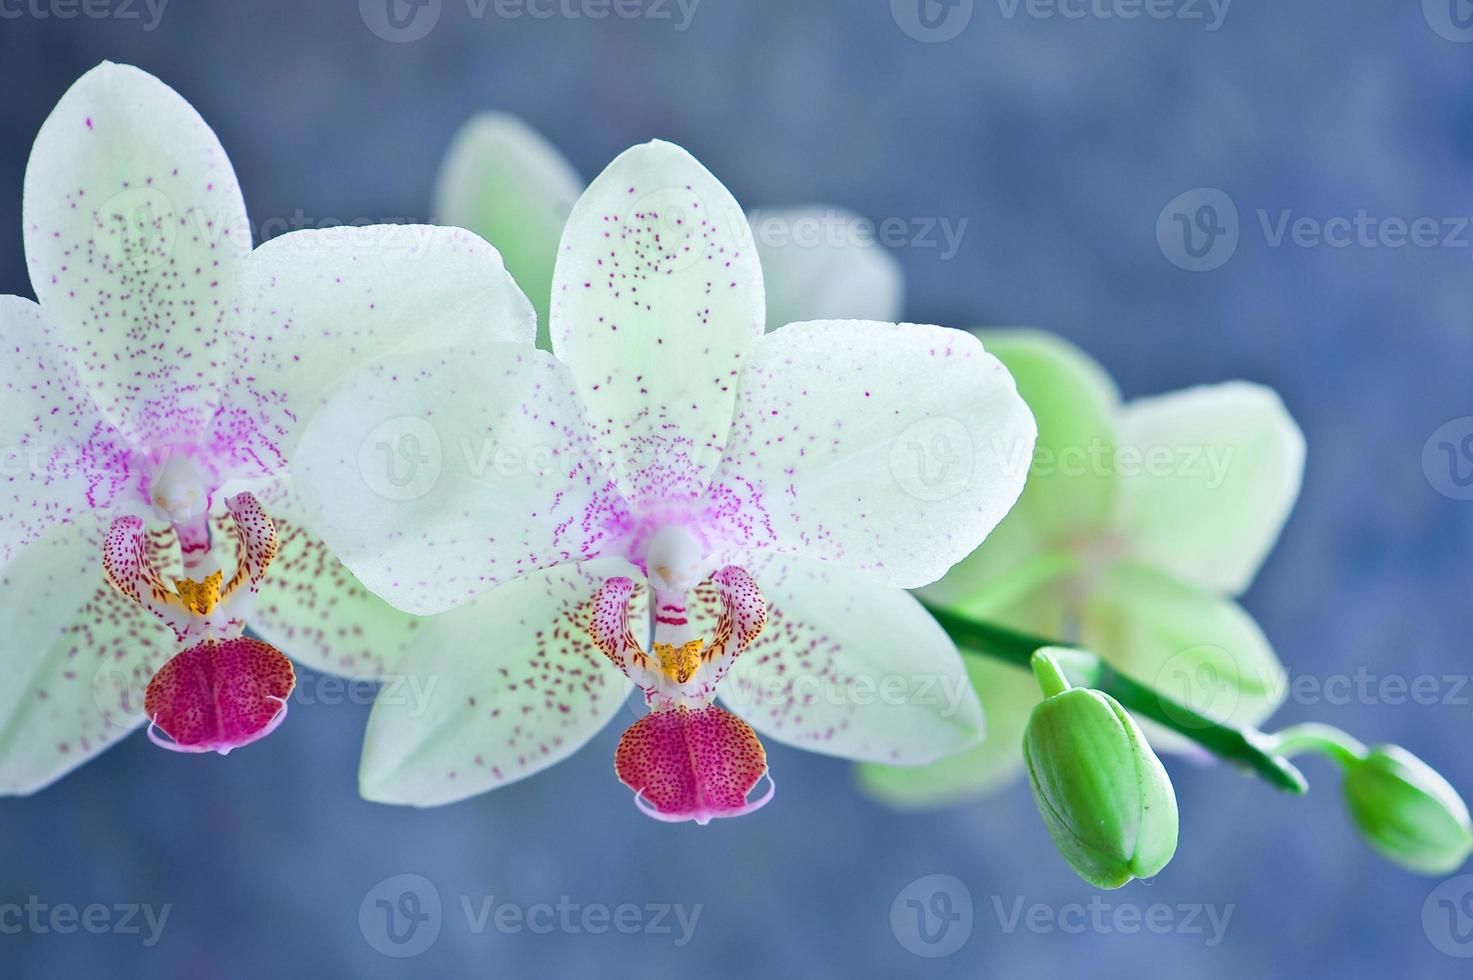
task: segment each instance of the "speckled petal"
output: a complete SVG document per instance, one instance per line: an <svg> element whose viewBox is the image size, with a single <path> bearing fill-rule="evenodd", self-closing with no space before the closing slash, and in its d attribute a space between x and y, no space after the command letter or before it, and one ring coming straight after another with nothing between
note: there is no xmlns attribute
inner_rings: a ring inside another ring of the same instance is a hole
<svg viewBox="0 0 1473 980"><path fill-rule="evenodd" d="M153 76L130 66L103 63L83 76L67 92L41 128L32 151L24 182L23 230L31 283L43 307L75 353L76 365L108 417L135 443L158 447L199 435L217 403L225 350L220 328L239 266L250 247L249 227L235 172L213 132L185 100Z"/></svg>
<svg viewBox="0 0 1473 980"><path fill-rule="evenodd" d="M213 433L217 456L234 459L236 476L285 473L304 423L332 385L357 368L378 362L393 368L415 354L440 348L505 342L531 344L536 332L533 309L506 271L497 250L463 229L415 225L379 225L303 231L275 238L254 251L244 266L238 308L230 318L233 382Z"/></svg>
<svg viewBox="0 0 1473 980"><path fill-rule="evenodd" d="M767 626L732 668L720 689L721 701L765 735L805 749L848 758L919 766L975 745L983 731L983 713L954 644L912 596L832 565L803 559L775 558L752 571L767 600Z"/></svg>
<svg viewBox="0 0 1473 980"><path fill-rule="evenodd" d="M569 756L597 733L622 707L630 684L592 643L588 632L595 592L606 578L638 574L633 567L614 559L536 572L503 585L471 605L425 621L405 656L382 688L368 723L359 784L364 797L379 802L424 806L453 802L529 776ZM634 599L636 618L647 616L642 593Z"/></svg>
<svg viewBox="0 0 1473 980"><path fill-rule="evenodd" d="M1016 501L1028 472L1035 436L1034 420L1007 371L970 334L938 327L854 321L822 321L787 326L759 340L746 363L731 441L707 498L707 514L723 535L729 561L767 549L840 563L891 585L908 588L929 584L976 548Z"/></svg>
<svg viewBox="0 0 1473 980"><path fill-rule="evenodd" d="M831 206L817 205L799 208L763 209L749 215L761 261L765 283L768 327L772 330L790 323L830 319L852 319L894 322L902 315L903 275L894 257L874 239L873 225L855 213Z"/></svg>
<svg viewBox="0 0 1473 980"><path fill-rule="evenodd" d="M636 503L694 499L704 487L729 433L741 359L766 325L761 267L746 219L726 189L694 158L677 146L657 141L630 149L616 159L577 202L562 238L553 284L551 327L553 349L571 368L598 440L626 498Z"/></svg>
<svg viewBox="0 0 1473 980"><path fill-rule="evenodd" d="M693 821L703 825L716 818L741 816L759 809L773 797L773 787L749 802L748 795L768 772L765 750L753 729L739 718L715 704L700 708L675 707L651 712L624 732L616 750L615 767L619 780L636 792L636 804L649 816L667 822Z"/></svg>
<svg viewBox="0 0 1473 980"><path fill-rule="evenodd" d="M151 722L150 735L158 745L182 752L227 752L263 738L277 727L286 715L286 702L296 683L291 661L269 644L246 637L221 641L207 640L178 653L151 679L145 695L145 711ZM168 736L165 742L154 730Z"/></svg>
<svg viewBox="0 0 1473 980"><path fill-rule="evenodd" d="M114 590L98 574L102 531L91 517L51 530L0 572L0 661L5 664L8 680L0 688L0 794L26 794L39 790L120 740L143 723L143 694L149 678L178 648L174 633L143 608Z"/></svg>
<svg viewBox="0 0 1473 980"><path fill-rule="evenodd" d="M128 486L132 448L102 415L58 345L53 329L36 304L15 296L0 296L0 568L53 526L95 509L107 507Z"/></svg>
<svg viewBox="0 0 1473 980"><path fill-rule="evenodd" d="M548 317L554 267L561 235L575 201L585 187L582 179L558 149L520 119L501 113L484 113L469 120L454 137L437 179L434 201L435 222L467 228L489 241L501 252L509 272L530 299L538 314L538 347L551 350Z"/></svg>
<svg viewBox="0 0 1473 980"><path fill-rule="evenodd" d="M390 671L415 635L420 619L398 611L368 591L337 559L326 546L308 527L287 479L262 490L259 495L277 530L278 552L248 613L248 626L263 639L287 653L296 663L319 671L358 678L380 678ZM217 522L217 533L229 533L225 521Z"/></svg>
<svg viewBox="0 0 1473 980"><path fill-rule="evenodd" d="M343 382L308 425L291 471L312 528L368 588L403 611L426 616L462 604L489 588L540 568L597 557L611 532L628 526L627 516L600 471L587 460L587 434L567 370L551 355L524 345L494 344L478 349L418 353L362 369Z"/></svg>

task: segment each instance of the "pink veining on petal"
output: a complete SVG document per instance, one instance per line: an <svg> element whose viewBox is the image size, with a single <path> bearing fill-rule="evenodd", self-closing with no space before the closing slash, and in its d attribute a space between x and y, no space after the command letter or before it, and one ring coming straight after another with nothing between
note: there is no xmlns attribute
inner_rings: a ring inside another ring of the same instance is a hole
<svg viewBox="0 0 1473 980"><path fill-rule="evenodd" d="M696 709L681 707L651 712L624 732L616 751L615 765L618 778L636 793L636 802L642 811L653 818L673 822L692 820L703 825L714 818L735 817L756 811L771 799L774 789L749 802L748 795L768 771L764 747L749 724L717 705Z"/></svg>
<svg viewBox="0 0 1473 980"><path fill-rule="evenodd" d="M220 642L209 639L174 656L151 680L145 698L145 711L154 727L170 737L166 742L149 731L157 745L183 752L227 752L266 736L285 718L287 700L296 683L292 662L271 645L244 637Z"/></svg>

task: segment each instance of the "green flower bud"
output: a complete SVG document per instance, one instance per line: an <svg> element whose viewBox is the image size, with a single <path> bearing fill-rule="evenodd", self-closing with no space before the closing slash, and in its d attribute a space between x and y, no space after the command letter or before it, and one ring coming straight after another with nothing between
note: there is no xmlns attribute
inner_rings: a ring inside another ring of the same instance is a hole
<svg viewBox="0 0 1473 980"><path fill-rule="evenodd" d="M1070 687L1050 652L1042 649L1033 655L1033 668L1046 696L1033 710L1024 735L1023 751L1034 798L1053 842L1080 877L1098 888L1117 889L1135 878L1151 877L1163 869L1174 855L1178 838L1178 809L1170 778L1133 719L1115 699L1100 691Z"/></svg>
<svg viewBox="0 0 1473 980"><path fill-rule="evenodd" d="M1363 759L1349 763L1343 786L1347 805L1355 823L1370 845L1390 860L1414 872L1432 876L1447 875L1461 866L1473 850L1473 826L1466 804L1448 782L1424 762L1397 746L1376 746Z"/></svg>

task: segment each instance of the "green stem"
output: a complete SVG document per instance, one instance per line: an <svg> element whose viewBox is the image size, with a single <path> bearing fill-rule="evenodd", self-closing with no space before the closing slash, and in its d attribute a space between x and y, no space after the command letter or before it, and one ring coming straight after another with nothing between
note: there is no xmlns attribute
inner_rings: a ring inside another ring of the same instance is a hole
<svg viewBox="0 0 1473 980"><path fill-rule="evenodd" d="M1137 716L1147 718L1191 740L1222 759L1252 771L1277 789L1296 794L1307 792L1307 781L1281 750L1282 736L1271 736L1251 727L1234 727L1210 719L1151 688L1117 672L1097 656L1073 644L1060 643L967 617L926 603L927 610L966 653L995 659L1032 671L1034 652L1049 647L1049 656L1061 666L1069 683L1106 692Z"/></svg>
<svg viewBox="0 0 1473 980"><path fill-rule="evenodd" d="M1365 760L1368 754L1365 746L1350 735L1331 726L1317 723L1304 723L1287 728L1271 736L1272 750L1277 754L1287 758L1307 752L1316 752L1330 758L1339 764L1343 770L1347 770L1357 763Z"/></svg>

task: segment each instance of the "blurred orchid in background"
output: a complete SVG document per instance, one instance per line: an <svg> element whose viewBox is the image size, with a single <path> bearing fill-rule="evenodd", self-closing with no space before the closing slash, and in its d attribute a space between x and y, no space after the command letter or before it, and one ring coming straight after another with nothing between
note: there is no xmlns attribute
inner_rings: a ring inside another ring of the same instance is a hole
<svg viewBox="0 0 1473 980"><path fill-rule="evenodd" d="M1038 422L1039 436L1027 487L1018 504L982 547L921 595L945 609L1043 636L1079 642L1112 666L1208 718L1234 725L1255 725L1271 715L1286 695L1287 677L1266 637L1233 597L1245 590L1275 542L1300 490L1304 460L1303 436L1273 390L1238 381L1122 404L1113 382L1099 365L1063 340L1034 331L982 331L985 345L1010 369ZM970 655L967 665L990 721L986 743L923 770L864 766L861 783L879 797L903 806L939 805L995 788L1022 774L1021 737L1038 690L1026 670ZM1141 724L1159 749L1187 750L1191 742L1145 719Z"/></svg>
<svg viewBox="0 0 1473 980"><path fill-rule="evenodd" d="M484 113L469 120L454 137L438 176L434 204L435 221L474 231L499 248L511 273L539 311L538 347L551 351L548 314L558 244L571 209L586 186L572 165L554 145L520 119L503 113ZM767 209L752 213L753 237L763 270L768 327L821 319L852 319L896 322L902 314L903 282L899 265L875 239L873 226L856 214L829 204ZM677 215L668 209L664 214L667 233L678 234Z"/></svg>
<svg viewBox="0 0 1473 980"><path fill-rule="evenodd" d="M307 426L291 469L323 538L368 587L406 611L429 615L398 670L440 680L428 711L380 697L366 737L360 788L372 800L428 806L461 799L529 775L569 755L602 728L638 686L650 711L626 732L616 755L617 773L652 817L701 822L752 811L771 795L747 799L768 768L756 731L817 752L902 764L925 764L975 743L983 720L954 644L904 589L933 581L975 548L1014 503L1025 479L1035 426L1007 371L970 334L936 327L860 321L797 322L766 335L763 272L746 218L723 186L681 148L656 141L620 155L577 201L561 235L549 320L553 354L510 346L432 352L360 369L337 386ZM416 432L430 473L414 493L389 493L362 474L359 446L384 427ZM917 485L899 441L941 425L967 462L941 494ZM892 698L853 697L854 686L893 679L905 689Z"/></svg>

